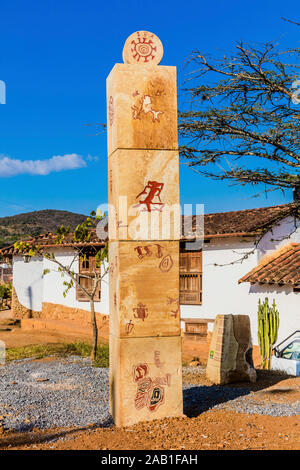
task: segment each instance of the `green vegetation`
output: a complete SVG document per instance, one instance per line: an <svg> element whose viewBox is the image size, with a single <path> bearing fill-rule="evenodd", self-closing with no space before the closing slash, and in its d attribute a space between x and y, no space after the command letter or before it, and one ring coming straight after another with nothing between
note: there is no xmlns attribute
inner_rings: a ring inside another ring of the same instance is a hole
<svg viewBox="0 0 300 470"><path fill-rule="evenodd" d="M260 353L262 360L262 367L265 369L270 369L270 365L272 352L272 349L277 340L279 323L279 313L276 307L275 300L273 300L272 308L270 307L268 302L268 298L265 298L265 300L262 304L259 299L258 312L258 338L260 349Z"/></svg>
<svg viewBox="0 0 300 470"><path fill-rule="evenodd" d="M13 348L8 348L6 352L6 360L8 361L19 360L27 358L40 359L51 356L60 357L67 357L71 355L77 355L83 357L90 357L92 352L92 345L84 342L77 342L73 343L59 343L40 345L35 345ZM97 349L97 353L95 361L92 362L95 367L109 367L109 346L106 344L101 344Z"/></svg>
<svg viewBox="0 0 300 470"><path fill-rule="evenodd" d="M0 218L0 249L6 246L9 246L22 239L34 237L44 233L55 233L58 226L62 225L62 224L70 226L71 230L74 230L77 225L83 222L86 218L86 216L66 211L56 210L42 210L33 212L20 214L13 216Z"/></svg>
<svg viewBox="0 0 300 470"><path fill-rule="evenodd" d="M11 283L0 283L0 309L4 307L4 305L7 305L11 299L12 297L12 287Z"/></svg>

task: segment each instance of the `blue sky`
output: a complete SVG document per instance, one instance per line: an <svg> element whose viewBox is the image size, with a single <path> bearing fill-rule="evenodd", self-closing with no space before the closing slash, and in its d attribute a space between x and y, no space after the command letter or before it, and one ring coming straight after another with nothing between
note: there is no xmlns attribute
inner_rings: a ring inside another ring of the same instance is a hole
<svg viewBox="0 0 300 470"><path fill-rule="evenodd" d="M106 121L105 80L115 62L122 62L122 50L126 38L135 30L148 30L158 35L164 44L163 65L176 65L178 69L178 85L185 79L184 63L190 53L197 48L211 53L232 50L236 41L242 40L256 44L278 40L282 46L299 46L299 28L283 21L281 17L299 21L299 1L268 0L245 2L238 0L209 2L201 0L188 0L181 2L174 0L124 2L119 0L104 1L98 0L73 1L60 0L28 1L2 0L0 10L1 21L0 38L0 79L7 83L6 105L0 104L0 166L0 216L43 209L60 209L83 213L88 213L107 200L106 134L96 136L97 127L85 125ZM252 199L258 189L234 187L202 177L181 164L180 170L182 203L205 203L205 212L219 212L291 202L291 190L284 195L278 192ZM23 171L37 173L32 175Z"/></svg>

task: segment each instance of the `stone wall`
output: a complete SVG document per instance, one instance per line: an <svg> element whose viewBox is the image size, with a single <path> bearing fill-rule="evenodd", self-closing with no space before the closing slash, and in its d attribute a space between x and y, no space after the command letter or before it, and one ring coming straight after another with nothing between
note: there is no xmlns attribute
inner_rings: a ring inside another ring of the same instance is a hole
<svg viewBox="0 0 300 470"><path fill-rule="evenodd" d="M21 304L19 300L16 292L14 287L12 287L12 297L11 308L12 316L17 319L36 318L40 318L41 314L41 312L39 311L35 311L26 307Z"/></svg>
<svg viewBox="0 0 300 470"><path fill-rule="evenodd" d="M12 307L11 309L13 317L19 319L32 319L55 320L67 320L81 322L84 327L91 323L90 311L77 308L69 307L63 305L45 302L42 305L42 311L34 311L22 305L19 300L14 288L12 288ZM100 325L108 323L109 316L96 313L97 323Z"/></svg>
<svg viewBox="0 0 300 470"><path fill-rule="evenodd" d="M91 320L91 316L89 311L77 308L69 307L63 305L43 302L42 307L42 311L39 318L43 319L54 320L67 320L80 322L84 325L90 324ZM106 323L110 317L107 315L103 315L99 313L96 313L97 323Z"/></svg>

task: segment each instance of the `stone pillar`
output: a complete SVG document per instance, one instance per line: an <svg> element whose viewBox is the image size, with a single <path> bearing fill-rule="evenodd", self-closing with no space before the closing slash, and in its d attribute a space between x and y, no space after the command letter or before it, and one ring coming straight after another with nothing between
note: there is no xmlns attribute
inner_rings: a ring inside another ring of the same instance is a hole
<svg viewBox="0 0 300 470"><path fill-rule="evenodd" d="M126 426L141 421L182 415L182 380L179 293L179 248L180 226L176 67L158 66L164 52L159 38L148 32L140 31L131 35L126 41L123 52L124 64L115 64L107 80L107 120L108 154L110 299L110 402L112 415L117 426Z"/></svg>

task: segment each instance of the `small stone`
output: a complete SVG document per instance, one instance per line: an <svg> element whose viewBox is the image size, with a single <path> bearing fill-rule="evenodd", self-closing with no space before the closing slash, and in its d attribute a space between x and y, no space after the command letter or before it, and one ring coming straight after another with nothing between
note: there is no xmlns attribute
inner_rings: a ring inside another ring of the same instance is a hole
<svg viewBox="0 0 300 470"><path fill-rule="evenodd" d="M195 367L200 365L200 362L196 360L192 361L188 364L190 365L188 366Z"/></svg>

